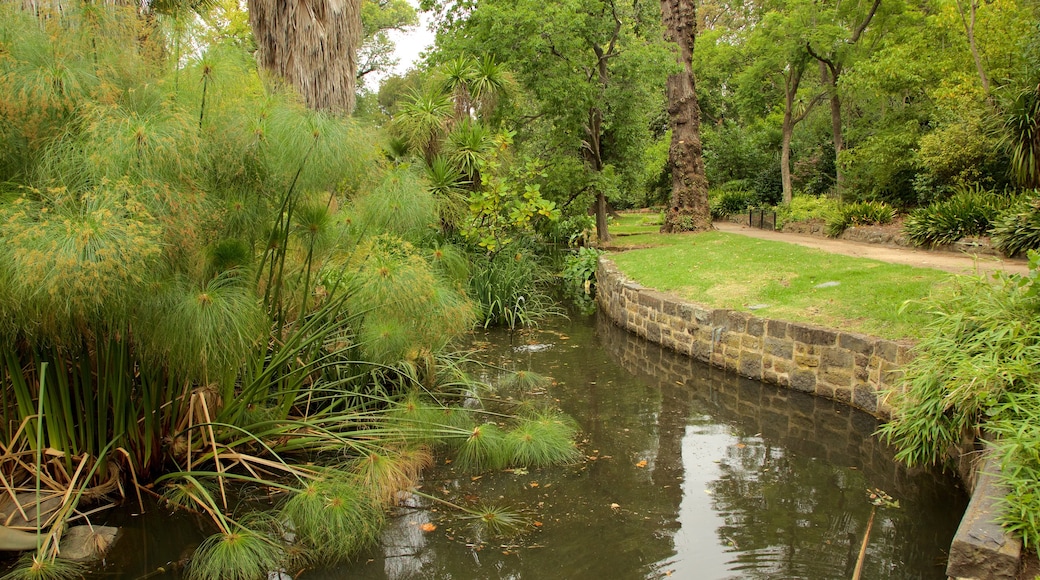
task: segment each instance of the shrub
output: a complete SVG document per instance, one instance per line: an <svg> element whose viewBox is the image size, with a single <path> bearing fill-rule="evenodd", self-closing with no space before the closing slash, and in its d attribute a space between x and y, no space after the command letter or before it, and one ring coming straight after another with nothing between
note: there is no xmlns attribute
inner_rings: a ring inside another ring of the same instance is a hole
<svg viewBox="0 0 1040 580"><path fill-rule="evenodd" d="M1000 212L1008 208L1012 198L986 191L978 187L962 188L952 197L915 210L907 217L903 229L909 240L916 245L936 245L953 243L964 237L985 235Z"/></svg>
<svg viewBox="0 0 1040 580"><path fill-rule="evenodd" d="M1040 367L1035 363L1040 352L1040 254L1030 251L1030 271L1027 276L1001 275L996 283L983 277L968 278L949 296L930 299L927 305L935 316L915 350L917 355L905 368L904 383L887 394L894 407L893 420L879 428L879 434L897 447L897 458L912 466L943 464L958 451L966 435L986 430L999 436L993 446L1002 466L999 477L1009 491L1002 516L1004 525L1021 535L1026 545L1035 548L1040 542L1040 523L1037 519L1037 476L1040 472L1040 458L1036 451L1040 445L1040 397L1035 389L1040 380Z"/></svg>
<svg viewBox="0 0 1040 580"><path fill-rule="evenodd" d="M593 248L582 247L575 253L568 256L562 273L562 277L566 294L573 299L581 311L591 313L595 308L596 273L598 266L599 256L603 253Z"/></svg>
<svg viewBox="0 0 1040 580"><path fill-rule="evenodd" d="M1033 192L1003 213L995 220L991 233L995 245L1004 255L1012 256L1023 253L1032 249L1040 249L1040 189Z"/></svg>
<svg viewBox="0 0 1040 580"><path fill-rule="evenodd" d="M895 215L895 209L882 202L871 201L867 202L856 202L840 206L827 217L826 232L829 237L838 237L849 227L856 225L880 225L890 223Z"/></svg>
<svg viewBox="0 0 1040 580"><path fill-rule="evenodd" d="M709 193L709 201L711 216L713 220L718 220L725 219L728 215L746 212L748 208L755 205L755 192L739 190L714 190Z"/></svg>
<svg viewBox="0 0 1040 580"><path fill-rule="evenodd" d="M776 206L777 220L776 228L780 229L783 224L791 222L802 222L816 219L824 220L838 209L837 201L824 196L802 195L796 195L789 204L781 204Z"/></svg>

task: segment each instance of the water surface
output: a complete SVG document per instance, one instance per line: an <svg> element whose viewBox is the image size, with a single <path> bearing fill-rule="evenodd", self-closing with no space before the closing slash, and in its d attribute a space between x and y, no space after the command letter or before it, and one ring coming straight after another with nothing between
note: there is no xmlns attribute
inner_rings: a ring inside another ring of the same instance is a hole
<svg viewBox="0 0 1040 580"><path fill-rule="evenodd" d="M332 571L307 573L306 578L441 579L498 578L636 579L641 578L850 578L871 510L867 489L882 489L900 502L900 507L877 511L862 578L944 578L946 552L967 500L953 478L902 468L873 436L876 419L839 404L749 380L706 367L594 319L579 319L515 336L499 330L481 338L488 360L499 366L551 375L556 381L545 392L581 424L584 461L572 467L486 474L476 479L442 464L428 474L422 491L469 504L491 501L522 507L537 524L527 536L508 541L487 537L447 510L420 499L391 520L380 547L364 554L356 564ZM423 532L424 523L437 528Z"/></svg>

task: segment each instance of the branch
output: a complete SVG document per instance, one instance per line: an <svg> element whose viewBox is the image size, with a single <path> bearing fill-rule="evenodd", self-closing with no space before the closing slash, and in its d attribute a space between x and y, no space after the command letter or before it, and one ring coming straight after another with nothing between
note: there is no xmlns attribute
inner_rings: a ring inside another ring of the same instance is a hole
<svg viewBox="0 0 1040 580"><path fill-rule="evenodd" d="M591 185L585 185L584 187L572 194L570 198L561 206L561 209L565 209L580 195L591 189Z"/></svg>
<svg viewBox="0 0 1040 580"><path fill-rule="evenodd" d="M857 28L853 33L852 37L848 40L848 44L855 44L864 32L880 6L881 0L875 0L869 12L862 23Z"/></svg>
<svg viewBox="0 0 1040 580"><path fill-rule="evenodd" d="M832 82L836 82L837 77L841 74L838 70L838 64L832 59L826 58L818 54L812 49L811 45L808 40L806 43L806 49L810 56L823 63L827 66L831 73Z"/></svg>

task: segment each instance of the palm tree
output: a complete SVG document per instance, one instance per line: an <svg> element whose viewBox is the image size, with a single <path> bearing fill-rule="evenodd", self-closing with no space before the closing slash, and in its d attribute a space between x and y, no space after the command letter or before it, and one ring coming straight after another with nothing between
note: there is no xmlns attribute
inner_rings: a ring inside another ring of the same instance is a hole
<svg viewBox="0 0 1040 580"><path fill-rule="evenodd" d="M361 11L361 0L320 0L306 4L273 0L249 0L248 5L250 23L258 49L258 60L264 68L281 77L299 92L310 108L348 114L354 110L357 63L357 50L362 40Z"/></svg>

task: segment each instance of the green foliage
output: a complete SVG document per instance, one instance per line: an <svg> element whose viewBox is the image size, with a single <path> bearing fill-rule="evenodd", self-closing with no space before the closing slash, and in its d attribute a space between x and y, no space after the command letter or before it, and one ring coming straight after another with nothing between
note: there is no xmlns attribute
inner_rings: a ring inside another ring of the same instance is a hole
<svg viewBox="0 0 1040 580"><path fill-rule="evenodd" d="M352 207L352 227L360 234L378 235L381 233L392 234L413 242L421 242L431 238L437 231L439 221L440 209L438 201L415 174L407 168L396 168L391 170L373 190L356 198Z"/></svg>
<svg viewBox="0 0 1040 580"><path fill-rule="evenodd" d="M990 233L996 247L1007 256L1021 255L1030 250L1040 249L1040 192L1033 190L995 219Z"/></svg>
<svg viewBox="0 0 1040 580"><path fill-rule="evenodd" d="M981 88L957 86L935 95L941 99L940 124L935 130L920 137L917 160L923 171L917 178L917 183L927 183L931 191L919 191L919 196L926 200L945 197L944 193L976 185L994 186L994 171L999 151L997 140L987 125L986 117L990 110L981 94Z"/></svg>
<svg viewBox="0 0 1040 580"><path fill-rule="evenodd" d="M776 213L777 229L782 228L783 224L795 222L803 222L813 220L825 220L836 212L838 208L838 202L826 196L800 195L795 195L790 204L781 204L776 207Z"/></svg>
<svg viewBox="0 0 1040 580"><path fill-rule="evenodd" d="M781 138L779 126L773 127L763 120L748 123L743 126L730 119L725 119L720 125L703 127L704 155L706 174L710 184L724 184L734 181L741 181L745 184L741 189L752 190L761 198L771 198L779 184L779 162L777 154Z"/></svg>
<svg viewBox="0 0 1040 580"><path fill-rule="evenodd" d="M1032 82L1026 83L1026 88L1018 92L1008 109L1004 125L1005 134L1002 143L1008 151L1011 161L1011 172L1020 186L1027 187L1040 187L1040 86L1033 77Z"/></svg>
<svg viewBox="0 0 1040 580"><path fill-rule="evenodd" d="M726 218L730 215L745 213L751 207L756 206L756 194L750 191L721 189L723 190L709 190L709 202L712 220L722 220Z"/></svg>
<svg viewBox="0 0 1040 580"><path fill-rule="evenodd" d="M595 230L595 217L585 213L568 216L562 219L550 223L548 235L555 243L565 242L567 246L586 246Z"/></svg>
<svg viewBox="0 0 1040 580"><path fill-rule="evenodd" d="M855 200L878 200L900 208L916 201L916 193L913 187L913 181L917 172L914 149L918 141L919 124L915 119L878 130L865 139L856 148L843 151L838 163L844 167L848 194Z"/></svg>
<svg viewBox="0 0 1040 580"><path fill-rule="evenodd" d="M883 225L891 222L895 216L895 210L883 202L868 201L870 202L857 202L840 205L827 217L826 232L829 237L838 237L849 227L857 225Z"/></svg>
<svg viewBox="0 0 1040 580"><path fill-rule="evenodd" d="M506 444L505 434L500 427L493 423L483 423L474 427L468 436L462 440L456 453L455 463L462 469L468 471L485 471L503 468L509 463L511 456L511 451Z"/></svg>
<svg viewBox="0 0 1040 580"><path fill-rule="evenodd" d="M1015 202L1013 197L999 194L976 187L964 187L949 198L912 211L905 220L903 230L909 240L915 244L932 246L953 243L967 236L979 236L986 235L999 215Z"/></svg>
<svg viewBox="0 0 1040 580"><path fill-rule="evenodd" d="M1027 276L1003 275L992 281L977 277L963 281L954 293L928 301L934 317L916 348L916 356L905 368L904 386L888 394L895 410L893 420L879 428L879 434L898 447L897 457L911 465L939 465L954 457L965 438L986 430L999 436L993 446L1002 466L999 477L1011 492L1004 500L1008 508L1001 517L1007 526L1022 536L1026 546L1040 545L1040 526L1035 514L1037 476L1040 466L1037 456L1037 419L1040 415L1040 401L1035 387L1040 379L1040 368L1035 364L1040 352L1040 288L1037 284L1040 273L1040 254L1030 251L1030 272Z"/></svg>
<svg viewBox="0 0 1040 580"><path fill-rule="evenodd" d="M564 286L567 295L573 299L583 311L594 311L595 307L596 279L596 272L598 268L599 258L603 252L594 248L582 247L574 253L567 256L561 276Z"/></svg>
<svg viewBox="0 0 1040 580"><path fill-rule="evenodd" d="M487 161L482 172L482 187L470 195L469 202L470 214L466 222L460 229L460 233L472 243L492 254L507 248L515 241L532 232L537 221L543 218L552 221L558 220L560 213L554 202L542 198L537 178L544 176L537 161L529 160L508 172L504 171L502 155L511 139L509 134L496 137L498 153Z"/></svg>

